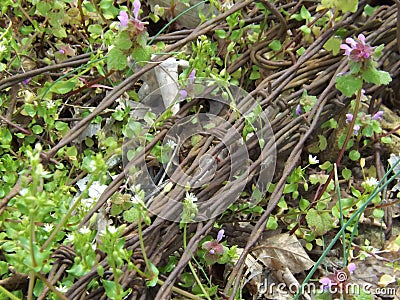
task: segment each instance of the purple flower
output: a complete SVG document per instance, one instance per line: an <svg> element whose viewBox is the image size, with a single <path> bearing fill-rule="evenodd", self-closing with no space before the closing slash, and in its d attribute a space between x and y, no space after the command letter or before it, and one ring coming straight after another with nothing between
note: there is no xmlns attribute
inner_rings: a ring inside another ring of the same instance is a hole
<svg viewBox="0 0 400 300"><path fill-rule="evenodd" d="M347 267L347 271L348 270L350 274L353 274L356 268L356 265L354 263L350 263Z"/></svg>
<svg viewBox="0 0 400 300"><path fill-rule="evenodd" d="M140 1L138 0L134 0L133 7L134 7L133 10L134 17L137 21L138 19L139 13L141 5Z"/></svg>
<svg viewBox="0 0 400 300"><path fill-rule="evenodd" d="M207 252L205 257L206 261L210 264L216 263L219 257L219 256L223 254L224 252L224 246L220 243L222 240L224 236L224 230L222 229L218 232L217 237L217 239L215 240L210 241L206 242L202 245L203 249L205 249L209 252Z"/></svg>
<svg viewBox="0 0 400 300"><path fill-rule="evenodd" d="M347 44L341 44L340 47L341 49L345 50L344 56L345 55L350 57L348 58L356 62L364 60L369 58L371 55L373 51L373 47L372 47L365 43L365 37L363 34L359 34L357 40L357 41L352 38L348 38L345 40Z"/></svg>
<svg viewBox="0 0 400 300"><path fill-rule="evenodd" d="M65 51L62 49L60 49L59 52L61 54L65 54Z"/></svg>
<svg viewBox="0 0 400 300"><path fill-rule="evenodd" d="M333 283L328 277L324 277L322 278L321 278L319 282L321 283L321 288L324 290L331 288L331 287L333 284Z"/></svg>
<svg viewBox="0 0 400 300"><path fill-rule="evenodd" d="M120 21L120 23L119 28L123 28L127 27L129 22L129 18L127 12L126 12L122 10L121 10L119 14L118 18Z"/></svg>
<svg viewBox="0 0 400 300"><path fill-rule="evenodd" d="M180 100L182 100L186 98L188 94L186 90L182 89L184 90L180 90L179 92L180 96Z"/></svg>
<svg viewBox="0 0 400 300"><path fill-rule="evenodd" d="M296 106L296 110L295 111L297 116L300 116L302 113L302 108L300 104L299 104Z"/></svg>
<svg viewBox="0 0 400 300"><path fill-rule="evenodd" d="M196 79L195 74L196 74L196 70L194 68L189 75L189 80L190 84L193 84L195 79Z"/></svg>
<svg viewBox="0 0 400 300"><path fill-rule="evenodd" d="M221 241L225 235L224 234L224 229L222 229L218 232L217 237L217 241L220 242L221 242Z"/></svg>
<svg viewBox="0 0 400 300"><path fill-rule="evenodd" d="M351 122L353 118L353 114L349 114L351 113L347 114L346 115L346 123L350 123Z"/></svg>
<svg viewBox="0 0 400 300"><path fill-rule="evenodd" d="M21 82L21 83L25 85L29 83L31 79L30 77L28 78L27 78Z"/></svg>
<svg viewBox="0 0 400 300"><path fill-rule="evenodd" d="M354 125L353 131L354 129L354 135L358 135L358 131L360 130L360 125L356 125L358 124Z"/></svg>
<svg viewBox="0 0 400 300"><path fill-rule="evenodd" d="M374 120L378 120L382 119L382 117L384 113L384 111L379 111L373 115L372 118Z"/></svg>

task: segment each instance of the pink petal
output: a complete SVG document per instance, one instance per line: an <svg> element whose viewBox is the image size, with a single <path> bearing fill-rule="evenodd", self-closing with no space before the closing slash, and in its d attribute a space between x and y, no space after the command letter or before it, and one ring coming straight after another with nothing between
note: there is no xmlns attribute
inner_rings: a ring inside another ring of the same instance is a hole
<svg viewBox="0 0 400 300"><path fill-rule="evenodd" d="M358 36L358 40L363 44L365 44L365 36L363 34L359 34Z"/></svg>
<svg viewBox="0 0 400 300"><path fill-rule="evenodd" d="M341 49L345 50L345 55L348 55L346 56L350 55L350 52L354 49L350 48L347 44L341 44L340 47Z"/></svg>
<svg viewBox="0 0 400 300"><path fill-rule="evenodd" d="M350 263L347 267L347 268L351 275L355 270L356 268L356 265L353 263Z"/></svg>
<svg viewBox="0 0 400 300"><path fill-rule="evenodd" d="M357 42L352 38L346 38L346 40L345 40L347 44L348 44L353 48L355 48L357 44Z"/></svg>
<svg viewBox="0 0 400 300"><path fill-rule="evenodd" d="M134 6L133 12L134 14L134 18L137 19L138 19L140 9L141 5L140 1L138 0L134 0L133 6Z"/></svg>

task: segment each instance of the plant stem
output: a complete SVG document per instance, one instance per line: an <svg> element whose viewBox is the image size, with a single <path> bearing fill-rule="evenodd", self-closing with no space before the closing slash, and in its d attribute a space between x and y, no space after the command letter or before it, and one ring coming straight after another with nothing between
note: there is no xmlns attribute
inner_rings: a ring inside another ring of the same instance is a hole
<svg viewBox="0 0 400 300"><path fill-rule="evenodd" d="M203 293L205 297L209 300L211 300L211 299L201 282L192 264L191 263L189 260L188 265L196 281ZM187 243L186 244L187 229L187 225L186 222L183 228L183 245L184 249L186 249Z"/></svg>
<svg viewBox="0 0 400 300"><path fill-rule="evenodd" d="M143 256L144 262L145 260L146 269L150 272L150 276L152 279L154 275L151 269L148 258L147 259L146 251L143 239L142 228L142 208L140 204L139 203L138 214L138 231L139 241Z"/></svg>

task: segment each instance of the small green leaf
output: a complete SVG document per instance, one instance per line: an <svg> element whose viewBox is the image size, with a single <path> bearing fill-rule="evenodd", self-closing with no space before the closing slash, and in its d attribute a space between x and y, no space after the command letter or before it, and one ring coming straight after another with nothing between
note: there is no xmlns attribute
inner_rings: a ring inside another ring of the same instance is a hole
<svg viewBox="0 0 400 300"><path fill-rule="evenodd" d="M324 49L328 51L331 51L333 55L337 55L340 51L340 46L342 42L342 41L339 37L335 36L330 37L332 38L327 39L329 40L323 45Z"/></svg>
<svg viewBox="0 0 400 300"><path fill-rule="evenodd" d="M352 171L350 169L344 168L342 171L342 175L345 180L349 180L352 174Z"/></svg>
<svg viewBox="0 0 400 300"><path fill-rule="evenodd" d="M312 229L315 234L319 236L323 235L332 228L332 219L329 213L325 212L319 212L311 207L306 216L306 220L308 225L310 229Z"/></svg>
<svg viewBox="0 0 400 300"><path fill-rule="evenodd" d="M267 229L272 230L276 230L278 228L278 224L275 216L269 216L269 218L266 225Z"/></svg>
<svg viewBox="0 0 400 300"><path fill-rule="evenodd" d="M127 58L125 54L119 49L115 47L108 52L107 57L107 65L110 70L122 70L126 68L127 66Z"/></svg>
<svg viewBox="0 0 400 300"><path fill-rule="evenodd" d="M349 158L354 161L358 161L360 157L360 153L356 150L351 150L349 154Z"/></svg>
<svg viewBox="0 0 400 300"><path fill-rule="evenodd" d="M326 161L318 167L320 167L320 169L325 170L330 169L328 168L332 167L332 163L330 161Z"/></svg>
<svg viewBox="0 0 400 300"><path fill-rule="evenodd" d="M43 127L39 125L36 125L32 126L32 132L35 134L41 134L43 131Z"/></svg>
<svg viewBox="0 0 400 300"><path fill-rule="evenodd" d="M132 57L138 62L147 62L151 59L151 55L153 52L153 48L149 46L145 47L143 47L135 48L132 52Z"/></svg>
<svg viewBox="0 0 400 300"><path fill-rule="evenodd" d="M382 219L384 216L384 210L380 209L374 209L373 211L373 215L375 218Z"/></svg>
<svg viewBox="0 0 400 300"><path fill-rule="evenodd" d="M89 25L88 28L89 33L96 35L101 35L102 31L102 26L98 24L92 24L94 25Z"/></svg>
<svg viewBox="0 0 400 300"><path fill-rule="evenodd" d="M272 50L276 51L280 51L282 49L282 45L280 41L278 40L273 40L273 41L268 44L268 45Z"/></svg>
<svg viewBox="0 0 400 300"><path fill-rule="evenodd" d="M157 283L158 279L159 271L155 265L150 261L148 261L150 268L151 271L153 275L152 279L147 281L146 284L146 285L150 287L154 287Z"/></svg>
<svg viewBox="0 0 400 300"><path fill-rule="evenodd" d="M392 142L392 140L390 136L386 136L381 138L381 142L387 144L391 144Z"/></svg>
<svg viewBox="0 0 400 300"><path fill-rule="evenodd" d="M53 92L59 94L65 94L71 91L75 86L76 82L71 80L67 81L61 81L63 80L53 83L50 89L50 92Z"/></svg>
<svg viewBox="0 0 400 300"><path fill-rule="evenodd" d="M114 43L115 47L116 47L122 50L127 50L131 48L132 46L132 42L127 31L124 31L120 32L115 42Z"/></svg>
<svg viewBox="0 0 400 300"><path fill-rule="evenodd" d="M371 83L378 85L382 84L386 85L391 82L392 78L388 72L378 70L373 67L371 67L366 70L362 72L362 76L365 81Z"/></svg>
<svg viewBox="0 0 400 300"><path fill-rule="evenodd" d="M336 0L336 7L340 9L343 13L350 12L354 13L357 11L358 5L358 0Z"/></svg>
<svg viewBox="0 0 400 300"><path fill-rule="evenodd" d="M354 95L356 92L362 88L362 79L360 78L355 77L351 75L341 75L343 76L338 76L336 80L336 88L343 93L346 97L350 97Z"/></svg>
<svg viewBox="0 0 400 300"><path fill-rule="evenodd" d="M304 211L309 207L310 203L307 199L301 198L299 203L299 207L301 211Z"/></svg>
<svg viewBox="0 0 400 300"><path fill-rule="evenodd" d="M219 38L224 39L228 36L227 35L225 31L221 29L217 29L219 30L215 30L215 33Z"/></svg>

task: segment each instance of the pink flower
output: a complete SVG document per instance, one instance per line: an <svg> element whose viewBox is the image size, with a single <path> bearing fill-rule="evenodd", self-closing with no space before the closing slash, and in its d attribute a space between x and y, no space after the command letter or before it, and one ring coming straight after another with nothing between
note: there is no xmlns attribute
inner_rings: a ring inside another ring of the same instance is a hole
<svg viewBox="0 0 400 300"><path fill-rule="evenodd" d="M118 19L120 20L120 24L119 26L120 28L124 28L128 26L129 18L127 12L126 12L122 10L121 10L119 14Z"/></svg>
<svg viewBox="0 0 400 300"><path fill-rule="evenodd" d="M325 277L321 278L319 282L321 283L321 289L325 290L330 288L333 284L333 283L328 277Z"/></svg>
<svg viewBox="0 0 400 300"><path fill-rule="evenodd" d="M373 47L372 47L365 43L365 37L363 34L359 34L357 40L357 41L352 38L346 38L346 40L345 40L347 44L341 44L340 48L344 50L345 50L344 56L345 55L350 57L348 58L356 62L364 60L369 58L371 55L373 51Z"/></svg>
<svg viewBox="0 0 400 300"><path fill-rule="evenodd" d="M372 118L374 120L378 120L382 119L382 117L384 113L384 111L379 111L373 115Z"/></svg>
<svg viewBox="0 0 400 300"><path fill-rule="evenodd" d="M346 123L350 123L351 122L353 118L353 114L349 113L350 114L346 114Z"/></svg>
<svg viewBox="0 0 400 300"><path fill-rule="evenodd" d="M140 1L138 0L134 0L133 7L135 8L133 9L134 17L137 21L138 19L139 13L141 5Z"/></svg>
<svg viewBox="0 0 400 300"><path fill-rule="evenodd" d="M219 256L223 255L224 251L224 246L220 243L224 236L224 230L222 229L218 232L217 237L217 239L215 240L210 241L206 242L202 245L203 249L205 249L209 252L206 253L206 261L211 264L216 263L219 257Z"/></svg>
<svg viewBox="0 0 400 300"><path fill-rule="evenodd" d="M352 263L351 263L347 266L347 270L348 270L350 274L353 274L356 268L356 264Z"/></svg>

